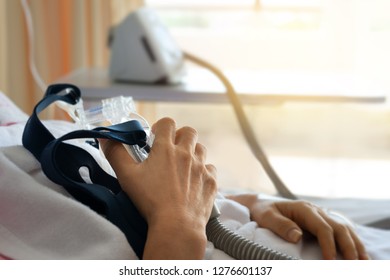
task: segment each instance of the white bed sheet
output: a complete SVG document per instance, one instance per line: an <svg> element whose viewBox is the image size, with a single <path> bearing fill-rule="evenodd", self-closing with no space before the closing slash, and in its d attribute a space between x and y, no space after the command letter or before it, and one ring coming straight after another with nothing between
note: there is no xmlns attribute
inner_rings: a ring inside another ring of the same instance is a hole
<svg viewBox="0 0 390 280"><path fill-rule="evenodd" d="M21 146L21 138L27 115L22 112L8 100L6 107L2 105L5 100L3 96L0 103L0 255L15 259L136 259L135 254L128 244L122 232L109 222L88 208L74 200L70 196L64 189L48 180L40 169L40 165L30 153ZM321 253L315 240L304 240L298 244L293 244L286 242L267 230L258 228L256 224L249 219L248 209L233 201L226 199L220 194L216 201L222 213L221 220L226 226L250 239L272 248L302 259L321 259ZM356 222L365 222L378 217L390 217L390 206L387 201L373 204L369 201L364 201L366 207L362 207L363 200L356 204L356 200L335 200L315 199L317 203L331 209L335 209L349 217ZM365 244L370 255L374 259L390 259L390 230L382 230L356 225L356 230ZM76 128L74 124L58 121L49 121L44 122L56 137ZM213 245L209 243L206 252L205 259L231 259L226 254L219 250L214 249ZM98 151L88 145L80 143L84 148L89 150L102 165L107 167L107 164ZM280 199L276 197L267 197L271 199Z"/></svg>

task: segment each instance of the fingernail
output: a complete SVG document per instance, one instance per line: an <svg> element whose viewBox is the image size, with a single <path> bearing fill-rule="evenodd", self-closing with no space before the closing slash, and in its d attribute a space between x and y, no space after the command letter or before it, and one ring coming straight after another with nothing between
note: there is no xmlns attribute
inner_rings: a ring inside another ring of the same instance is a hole
<svg viewBox="0 0 390 280"><path fill-rule="evenodd" d="M290 230L287 235L288 239L292 242L296 243L301 239L302 233L299 229L294 228Z"/></svg>

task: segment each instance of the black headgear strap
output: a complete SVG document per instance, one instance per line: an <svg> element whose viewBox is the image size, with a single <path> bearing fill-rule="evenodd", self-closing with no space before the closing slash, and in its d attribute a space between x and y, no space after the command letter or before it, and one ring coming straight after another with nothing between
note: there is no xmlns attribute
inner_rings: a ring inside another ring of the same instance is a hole
<svg viewBox="0 0 390 280"><path fill-rule="evenodd" d="M74 198L106 218L120 229L125 235L129 243L139 258L142 258L147 232L147 224L138 212L133 203L123 191L116 178L106 173L86 150L71 144L63 142L70 139L89 138L95 139L100 138L115 140L128 145L137 145L141 147L147 147L147 136L141 125L136 119L123 123L106 127L99 127L92 130L75 130L58 138L54 137L38 118L38 114L55 101L62 101L74 105L80 100L81 96L80 90L75 86L70 84L56 84L48 87L44 97L35 107L32 114L26 124L22 139L23 146L31 152L41 164L43 172L49 179L65 188ZM86 183L80 174L80 167L87 167L92 183Z"/></svg>

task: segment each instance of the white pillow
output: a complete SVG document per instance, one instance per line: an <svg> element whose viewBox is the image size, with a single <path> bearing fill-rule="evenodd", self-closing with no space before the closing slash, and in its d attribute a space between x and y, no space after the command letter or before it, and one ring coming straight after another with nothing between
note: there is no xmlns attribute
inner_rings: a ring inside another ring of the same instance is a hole
<svg viewBox="0 0 390 280"><path fill-rule="evenodd" d="M9 97L2 92L0 90L0 126L8 126L13 124L27 121L28 117L28 115L21 110L14 102L9 99Z"/></svg>

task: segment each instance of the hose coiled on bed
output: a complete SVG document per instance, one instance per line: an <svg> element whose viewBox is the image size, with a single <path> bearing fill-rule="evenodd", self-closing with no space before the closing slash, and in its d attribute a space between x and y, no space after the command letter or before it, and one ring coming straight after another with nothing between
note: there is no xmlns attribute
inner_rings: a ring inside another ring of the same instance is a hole
<svg viewBox="0 0 390 280"><path fill-rule="evenodd" d="M232 257L239 260L295 260L296 258L261 245L254 242L232 231L222 224L217 217L212 217L209 221L206 227L206 233L208 240L212 242L215 248L220 249Z"/></svg>

